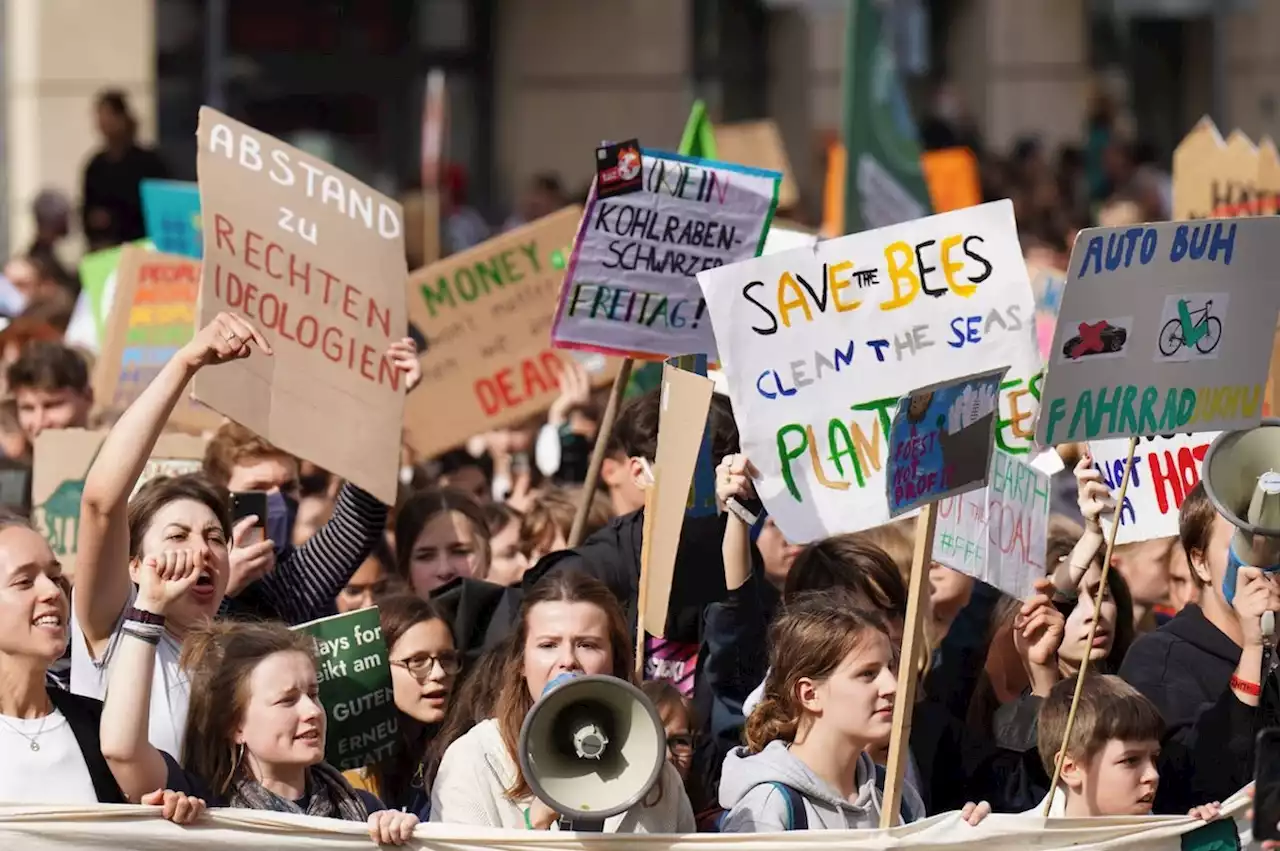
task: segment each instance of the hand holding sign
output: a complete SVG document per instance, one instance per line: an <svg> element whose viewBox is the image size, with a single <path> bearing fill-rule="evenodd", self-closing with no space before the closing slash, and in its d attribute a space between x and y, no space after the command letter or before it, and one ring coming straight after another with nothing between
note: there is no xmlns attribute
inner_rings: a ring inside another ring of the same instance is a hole
<svg viewBox="0 0 1280 851"><path fill-rule="evenodd" d="M266 355L274 354L271 346L256 328L246 320L234 314L223 312L216 315L212 321L197 333L190 343L183 347L180 354L194 371L204 366L220 364L249 357L250 352L250 341L256 343Z"/></svg>
<svg viewBox="0 0 1280 851"><path fill-rule="evenodd" d="M416 344L409 336L389 344L387 351L387 356L395 367L405 375L405 381L406 393L411 392L422 382L422 371Z"/></svg>
<svg viewBox="0 0 1280 851"><path fill-rule="evenodd" d="M1115 501L1111 496L1110 491L1101 474L1094 465L1092 456L1086 453L1076 465L1074 472L1077 481L1078 497L1078 506L1085 521L1086 532L1102 535L1101 517L1103 513L1113 514L1116 507Z"/></svg>

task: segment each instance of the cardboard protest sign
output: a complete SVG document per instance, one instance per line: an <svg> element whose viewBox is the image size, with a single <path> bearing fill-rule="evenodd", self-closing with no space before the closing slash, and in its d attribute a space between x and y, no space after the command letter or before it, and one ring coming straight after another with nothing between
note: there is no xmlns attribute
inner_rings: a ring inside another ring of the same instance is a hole
<svg viewBox="0 0 1280 851"><path fill-rule="evenodd" d="M1173 536L1179 534L1179 511L1189 491L1199 482L1202 463L1210 445L1220 432L1142 438L1139 442L1134 455L1133 470L1123 504L1117 507L1121 526L1116 534L1116 544L1123 544ZM1128 441L1123 439L1089 441L1089 451L1113 496L1118 497L1128 456ZM1112 521L1104 515L1103 526L1109 536Z"/></svg>
<svg viewBox="0 0 1280 851"><path fill-rule="evenodd" d="M1261 178L1267 168L1257 146L1239 129L1233 130L1224 141L1212 120L1206 116L1200 120L1174 151L1172 176L1173 216L1175 220L1183 220L1268 215L1268 206L1274 207L1274 195L1269 196L1261 189ZM1268 175L1269 183L1275 183Z"/></svg>
<svg viewBox="0 0 1280 851"><path fill-rule="evenodd" d="M1030 452L1040 360L1032 337L1033 303L1010 201L1001 201L822 242L815 246L704 272L699 276L717 338L744 452L763 475L756 489L788 540L797 543L881 525L890 519L884 477L890 422L901 397L917 387L1003 367L1011 368L1002 385L995 437L997 447L1019 454Z"/></svg>
<svg viewBox="0 0 1280 851"><path fill-rule="evenodd" d="M406 440L425 457L461 444L472 435L507 426L545 411L557 397L562 362L573 354L551 348L549 333L555 314L555 302L581 212L580 208L570 207L415 272L408 282L409 319L426 340L422 383L405 402ZM596 357L591 377L595 384L611 382L621 364L617 358Z"/></svg>
<svg viewBox="0 0 1280 851"><path fill-rule="evenodd" d="M890 428L888 463L885 486L890 515L896 517L943 498L985 486L993 440L1000 387L1006 368L991 371L915 390L900 400Z"/></svg>
<svg viewBox="0 0 1280 851"><path fill-rule="evenodd" d="M320 703L324 706L327 718L325 761L342 771L361 768L390 754L397 745L398 715L394 701L388 652L381 630L379 609L372 607L297 625L294 629L308 634L315 640Z"/></svg>
<svg viewBox="0 0 1280 851"><path fill-rule="evenodd" d="M552 337L556 346L655 359L691 353L707 354L712 361L717 360L715 341L694 276L703 270L755 257L760 251L775 208L780 175L774 172L647 150L642 152L642 187L637 191L602 199L594 182L561 291Z"/></svg>
<svg viewBox="0 0 1280 851"><path fill-rule="evenodd" d="M1253 427L1260 421L1264 387L1280 301L1280 289L1273 285L1271 253L1280 236L1280 220L1270 217L1093 229L1082 232L1075 243L1044 385L1035 438L1042 445L1097 439Z"/></svg>
<svg viewBox="0 0 1280 851"><path fill-rule="evenodd" d="M67 574L74 575L79 529L78 524L85 477L107 435L107 431L92 431L81 429L44 430L34 442L31 490L31 518L38 531L45 536ZM157 441L151 457L135 487L135 491L153 478L163 475L177 475L199 471L205 443L198 437L166 432Z"/></svg>
<svg viewBox="0 0 1280 851"><path fill-rule="evenodd" d="M203 214L205 256L199 315L201 327L222 311L236 312L254 324L274 347L274 357L257 355L196 373L193 385L194 397L294 455L319 464L391 505L396 500L405 391L403 375L385 354L389 344L406 336L404 223L400 205L322 161L204 106L200 111L197 164Z"/></svg>
<svg viewBox="0 0 1280 851"><path fill-rule="evenodd" d="M665 633L670 590L675 567L675 560L690 490L703 438L712 391L711 379L664 364L660 403L655 482L652 488L652 516L646 516L646 533L651 535L645 543L649 560L642 568L647 591L642 614L642 627L651 635L662 637Z"/></svg>
<svg viewBox="0 0 1280 851"><path fill-rule="evenodd" d="M714 127L716 150L710 156L727 163L735 163L776 172L782 175L778 196L778 208L791 209L799 200L799 192L795 182L779 128L772 119L722 124Z"/></svg>
<svg viewBox="0 0 1280 851"><path fill-rule="evenodd" d="M108 317L101 353L94 366L93 384L96 403L106 410L123 411L136 399L161 369L194 334L196 305L200 286L200 263L187 257L145 251L135 246L126 246L121 255L112 307ZM194 431L216 428L222 419L218 414L187 397L179 402L170 417L170 424Z"/></svg>
<svg viewBox="0 0 1280 851"><path fill-rule="evenodd" d="M159 251L197 259L202 257L203 239L199 190L196 183L176 181L147 179L141 182L140 190L144 219L148 237Z"/></svg>
<svg viewBox="0 0 1280 851"><path fill-rule="evenodd" d="M113 302L116 283L116 271L123 249L122 245L84 255L79 265L78 271L82 286L82 291L77 301L71 324L68 330L68 338L75 337L77 344L85 346L95 352L99 352L105 333L106 317ZM152 251L154 246L147 240L131 244ZM72 327L85 326L77 329L79 333L73 335Z"/></svg>
<svg viewBox="0 0 1280 851"><path fill-rule="evenodd" d="M1050 508L1050 477L1022 459L997 450L992 456L988 487L938 502L933 554L934 561L991 585L1017 599L1026 599L1032 594L1034 581L1046 575L1045 546Z"/></svg>
<svg viewBox="0 0 1280 851"><path fill-rule="evenodd" d="M717 460L712 458L712 450L710 421L708 416L698 454L685 512L686 517L704 517L714 515L718 512L715 495L715 468ZM708 361L706 355L688 355L669 359L664 363L699 376L709 377ZM712 385L714 393L714 379Z"/></svg>

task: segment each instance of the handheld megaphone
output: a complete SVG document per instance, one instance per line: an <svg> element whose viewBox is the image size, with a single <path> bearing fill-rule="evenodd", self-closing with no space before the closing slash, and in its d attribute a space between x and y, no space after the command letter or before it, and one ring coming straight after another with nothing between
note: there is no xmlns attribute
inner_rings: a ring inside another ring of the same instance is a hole
<svg viewBox="0 0 1280 851"><path fill-rule="evenodd" d="M1228 603L1234 599L1238 567L1245 565L1256 566L1267 572L1280 571L1280 419L1266 419L1256 428L1222 433L1212 442L1203 461L1201 477L1206 493L1218 512L1236 527L1230 543L1227 569L1222 590Z"/></svg>
<svg viewBox="0 0 1280 851"><path fill-rule="evenodd" d="M552 680L524 720L519 737L518 756L521 769L536 797L570 821L600 822L639 803L658 781L667 758L665 730L655 707L639 688L613 676L564 674Z"/></svg>

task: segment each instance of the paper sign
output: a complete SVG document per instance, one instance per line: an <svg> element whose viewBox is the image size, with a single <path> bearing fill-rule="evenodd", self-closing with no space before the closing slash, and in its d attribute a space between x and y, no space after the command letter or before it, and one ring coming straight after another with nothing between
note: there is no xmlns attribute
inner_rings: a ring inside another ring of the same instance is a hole
<svg viewBox="0 0 1280 851"><path fill-rule="evenodd" d="M316 643L317 670L320 700L326 711L325 761L342 771L357 769L389 756L397 746L398 716L394 700L387 648L381 632L379 609L372 607L297 625L294 629L311 635Z"/></svg>
<svg viewBox="0 0 1280 851"><path fill-rule="evenodd" d="M779 128L773 120L765 120L723 124L713 127L716 146L715 158L724 162L744 165L780 173L782 178L778 196L778 208L790 209L798 203L799 195Z"/></svg>
<svg viewBox="0 0 1280 851"><path fill-rule="evenodd" d="M970 149L961 147L921 152L920 162L934 211L941 213L981 204L983 199L976 157Z"/></svg>
<svg viewBox="0 0 1280 851"><path fill-rule="evenodd" d="M555 314L555 303L581 210L572 206L415 272L408 282L409 318L428 344L422 359L423 383L406 399L406 439L422 456L429 457L460 444L473 435L504 427L546 411L559 393L558 378L563 362L573 354L551 349L549 333ZM620 360L597 355L586 365L595 385L611 382L621 364Z"/></svg>
<svg viewBox="0 0 1280 851"><path fill-rule="evenodd" d="M646 661L644 672L644 680L667 680L686 697L692 699L693 695L699 655L699 644L690 642L680 642L649 636L646 640L645 647Z"/></svg>
<svg viewBox="0 0 1280 851"><path fill-rule="evenodd" d="M199 190L196 183L152 179L142 181L140 190L144 217L148 237L159 251L197 259L202 257L203 241Z"/></svg>
<svg viewBox="0 0 1280 851"><path fill-rule="evenodd" d="M690 490L707 420L712 390L711 379L664 364L656 456L656 481L652 488L650 514L646 516L645 545L648 560L643 569L647 590L643 614L643 628L651 635L664 638L671 585L674 573L676 556Z"/></svg>
<svg viewBox="0 0 1280 851"><path fill-rule="evenodd" d="M44 535L68 575L74 575L78 541L80 509L85 477L107 435L107 431L91 431L80 429L54 429L41 432L34 444L31 495L31 518L38 531ZM165 432L157 441L151 457L135 487L135 491L153 477L199 471L205 442L197 437Z"/></svg>
<svg viewBox="0 0 1280 851"><path fill-rule="evenodd" d="M1133 471L1123 504L1117 506L1120 524L1115 543L1123 544L1179 535L1179 511L1189 491L1199 482L1202 463L1209 447L1219 431L1140 439L1135 452ZM1113 496L1118 499L1128 455L1128 439L1089 441L1089 450ZM1103 527L1109 536L1112 521L1104 514Z"/></svg>
<svg viewBox="0 0 1280 851"><path fill-rule="evenodd" d="M556 346L656 359L691 353L705 354L716 361L715 341L694 276L703 270L757 256L775 207L779 177L778 173L647 150L642 155L643 185L639 191L606 199L600 198L593 184L562 288L552 336Z"/></svg>
<svg viewBox="0 0 1280 851"><path fill-rule="evenodd" d="M985 486L993 440L1000 386L1006 369L1000 369L915 390L900 400L890 428L886 493L891 517L896 517L948 496L952 496Z"/></svg>
<svg viewBox="0 0 1280 851"><path fill-rule="evenodd" d="M767 255L804 247L810 248L819 241L818 235L781 227L776 219L769 228L761 255Z"/></svg>
<svg viewBox="0 0 1280 851"><path fill-rule="evenodd" d="M120 412L129 406L180 348L192 339L195 328L195 313L200 284L200 263L186 257L150 252L134 246L126 246L121 254L112 308L108 318L102 351L94 366L93 386L97 404L106 410ZM217 413L186 397L179 402L170 417L171 424L197 432L218 427L222 418Z"/></svg>
<svg viewBox="0 0 1280 851"><path fill-rule="evenodd" d="M274 356L255 355L196 373L194 397L290 453L317 464L352 482L390 505L396 501L405 392L403 375L386 355L389 344L406 336L404 223L400 205L330 165L204 106L200 111L197 160L205 234L205 261L198 322L203 327L221 311L235 311L256 325L273 346Z"/></svg>
<svg viewBox="0 0 1280 851"><path fill-rule="evenodd" d="M992 456L988 487L939 501L936 508L937 520L933 549L934 561L987 583L1017 599L1026 599L1032 595L1034 582L1045 575L1045 545L1050 508L1050 477L1022 459L997 450Z"/></svg>
<svg viewBox="0 0 1280 851"><path fill-rule="evenodd" d="M1001 201L822 242L812 247L708 271L699 276L716 334L743 449L763 476L756 484L761 498L789 541L799 543L881 525L890 519L884 475L890 424L900 398L914 388L1010 366L1002 388L995 446L1021 455L1031 450L1040 359L1032 336L1033 302L1010 201Z"/></svg>
<svg viewBox="0 0 1280 851"><path fill-rule="evenodd" d="M1107 438L1249 428L1259 424L1271 348L1280 304L1280 288L1275 287L1272 254L1280 236L1280 220L1269 217L1092 229L1082 232L1075 243L1043 388L1036 436L1041 445Z"/></svg>

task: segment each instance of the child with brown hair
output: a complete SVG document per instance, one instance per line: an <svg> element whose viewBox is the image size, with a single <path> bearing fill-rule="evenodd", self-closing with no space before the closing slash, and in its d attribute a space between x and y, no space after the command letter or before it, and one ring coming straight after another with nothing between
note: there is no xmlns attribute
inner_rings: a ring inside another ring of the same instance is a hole
<svg viewBox="0 0 1280 851"><path fill-rule="evenodd" d="M769 669L763 699L748 718L745 733L747 746L735 749L726 759L720 785L720 803L727 811L721 829L725 832L770 832L791 830L878 828L882 809L883 772L867 752L891 734L896 693L895 652L879 614L859 610L854 601L834 589L795 598L770 629ZM902 822L910 822L924 816L924 803L909 782L904 784L901 807ZM975 825L991 811L989 805L966 804L963 818Z"/></svg>
<svg viewBox="0 0 1280 851"><path fill-rule="evenodd" d="M1157 708L1149 699L1115 675L1087 675L1063 758L1060 784L1049 815L1058 817L1143 816L1151 814L1160 778L1157 764L1165 725ZM1058 754L1062 747L1075 688L1075 679L1067 679L1056 684L1040 708L1038 723L1038 750L1047 773L1052 776ZM1206 821L1217 817L1220 805L1216 802L1191 808L1189 815ZM1043 804L1027 814L1042 814Z"/></svg>

